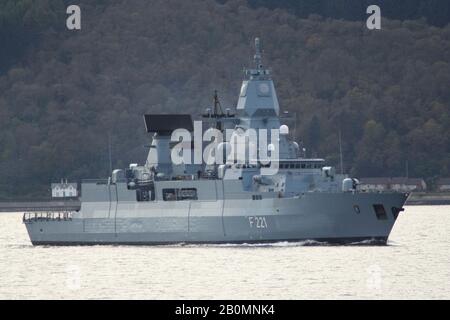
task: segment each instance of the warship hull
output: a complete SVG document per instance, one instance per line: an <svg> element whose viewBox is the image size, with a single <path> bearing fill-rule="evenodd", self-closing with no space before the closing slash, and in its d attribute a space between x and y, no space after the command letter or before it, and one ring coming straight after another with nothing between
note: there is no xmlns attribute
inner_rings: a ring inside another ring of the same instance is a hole
<svg viewBox="0 0 450 320"><path fill-rule="evenodd" d="M243 199L208 201L182 201L175 203L156 201L149 203L122 203L112 206L108 203L95 203L85 206L85 210L91 210L92 217L83 217L82 211L69 218L50 219L43 217L28 218L25 222L31 241L35 245L99 245L104 244L127 245L151 245L185 243L255 243L312 240L333 243L356 243L367 240L374 244L385 244L400 211L408 195L403 193L321 193L306 193L298 197L264 199L257 201ZM383 206L385 214L375 211L374 205ZM95 217L95 215L109 215L106 217Z"/></svg>

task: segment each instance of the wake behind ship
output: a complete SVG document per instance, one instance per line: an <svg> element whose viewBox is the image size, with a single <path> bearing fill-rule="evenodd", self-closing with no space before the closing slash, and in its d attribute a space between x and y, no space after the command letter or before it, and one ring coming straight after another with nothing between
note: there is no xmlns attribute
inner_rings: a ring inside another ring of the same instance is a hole
<svg viewBox="0 0 450 320"><path fill-rule="evenodd" d="M211 129L225 136L221 142L208 150L204 142L195 141L198 127L188 115L144 115L147 132L152 134L152 141L145 165L130 164L129 168L113 170L109 179L83 181L81 188L81 207L79 211L58 213L26 212L23 218L32 243L36 245L156 244L181 243L243 243L312 240L343 243L373 240L385 243L409 194L396 192L371 192L359 189L357 180L338 173L322 159L306 158L299 145L290 137L287 113L281 115L276 92L269 70L262 66L259 39L255 39L254 68L246 70L246 78L242 84L235 110L227 109L223 111L216 94L213 107L206 110L200 130L200 137ZM174 154L179 156L172 134L179 128L195 142L182 143L182 161L173 161ZM252 146L245 137L252 130L256 132L276 132L275 138L266 134L267 145L263 151L259 141ZM224 161L193 163L192 159L205 153ZM237 150L244 150L247 159L239 162L237 157L229 157ZM245 141L242 149L236 141Z"/></svg>

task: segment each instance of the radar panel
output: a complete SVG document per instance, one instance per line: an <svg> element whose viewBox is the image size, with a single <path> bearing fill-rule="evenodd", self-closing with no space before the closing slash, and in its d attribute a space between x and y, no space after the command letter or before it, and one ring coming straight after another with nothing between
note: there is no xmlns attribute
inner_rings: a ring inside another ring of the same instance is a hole
<svg viewBox="0 0 450 320"><path fill-rule="evenodd" d="M144 117L147 132L156 132L160 134L171 134L174 130L179 129L185 129L189 131L193 131L193 124L192 120L191 115L187 114L176 115L172 114L154 114L150 115L146 114Z"/></svg>

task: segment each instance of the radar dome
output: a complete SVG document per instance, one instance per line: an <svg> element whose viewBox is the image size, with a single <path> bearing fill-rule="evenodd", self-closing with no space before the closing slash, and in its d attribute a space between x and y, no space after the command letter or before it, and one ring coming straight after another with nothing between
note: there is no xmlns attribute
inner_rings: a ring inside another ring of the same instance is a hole
<svg viewBox="0 0 450 320"><path fill-rule="evenodd" d="M280 131L280 135L288 135L289 133L289 127L286 125L281 125L279 129Z"/></svg>

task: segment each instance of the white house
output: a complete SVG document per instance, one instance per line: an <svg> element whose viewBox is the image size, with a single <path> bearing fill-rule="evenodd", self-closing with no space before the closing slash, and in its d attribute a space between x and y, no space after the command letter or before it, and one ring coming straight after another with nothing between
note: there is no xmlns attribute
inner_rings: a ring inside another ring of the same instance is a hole
<svg viewBox="0 0 450 320"><path fill-rule="evenodd" d="M77 197L78 196L78 192L77 187L78 187L77 183L73 183L63 182L59 183L52 183L51 185L52 193L52 197L57 198Z"/></svg>
<svg viewBox="0 0 450 320"><path fill-rule="evenodd" d="M402 192L421 191L425 191L427 188L426 184L424 180L419 178L393 177L376 177L372 178L361 178L360 181L359 187L361 190L372 191L378 191L393 190Z"/></svg>
<svg viewBox="0 0 450 320"><path fill-rule="evenodd" d="M359 179L360 183L359 185L359 189L369 191L384 191L389 189L390 183L390 178L376 177L371 177L367 178L363 178Z"/></svg>
<svg viewBox="0 0 450 320"><path fill-rule="evenodd" d="M426 191L427 187L425 182L423 179L419 178L409 178L398 177L394 178L391 178L391 180L390 189L403 192L420 191Z"/></svg>

